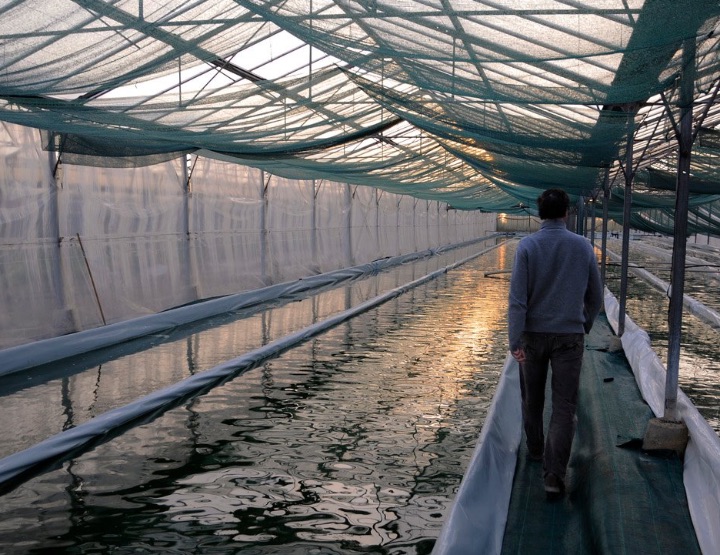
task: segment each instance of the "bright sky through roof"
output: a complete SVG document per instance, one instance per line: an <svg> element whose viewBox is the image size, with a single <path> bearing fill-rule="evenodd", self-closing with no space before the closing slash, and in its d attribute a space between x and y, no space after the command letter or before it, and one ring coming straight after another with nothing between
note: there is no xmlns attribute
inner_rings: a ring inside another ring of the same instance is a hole
<svg viewBox="0 0 720 555"><path fill-rule="evenodd" d="M316 48L312 48L286 31L280 31L245 49L229 60L229 62L264 79L275 80L282 78L307 76L309 72L343 63L338 60L321 52ZM178 68L180 73L174 73L140 83L120 87L104 94L101 98L145 97L149 94L167 92L171 97L178 94L176 89L180 81L183 94L206 90L221 89L228 85L242 80L242 78L223 71L216 67L206 64L200 64L190 68Z"/></svg>

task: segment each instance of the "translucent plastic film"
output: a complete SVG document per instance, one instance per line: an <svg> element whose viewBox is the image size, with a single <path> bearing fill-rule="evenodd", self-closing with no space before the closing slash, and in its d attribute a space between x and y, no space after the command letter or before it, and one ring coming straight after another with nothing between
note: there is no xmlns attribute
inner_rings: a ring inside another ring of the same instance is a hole
<svg viewBox="0 0 720 555"><path fill-rule="evenodd" d="M449 514L433 549L433 555L444 555L499 554L502 549L504 532L512 488L518 449L522 432L519 373L518 363L508 354L501 378L478 443Z"/></svg>
<svg viewBox="0 0 720 555"><path fill-rule="evenodd" d="M55 156L41 150L38 130L3 124L0 128L0 154L5 159L0 178L0 348L124 321L200 300L247 291L316 274L485 236L496 228L493 215L451 210L437 201L420 200L370 188L318 180L302 181L279 177L243 165L193 156L152 166L128 169L56 164Z"/></svg>

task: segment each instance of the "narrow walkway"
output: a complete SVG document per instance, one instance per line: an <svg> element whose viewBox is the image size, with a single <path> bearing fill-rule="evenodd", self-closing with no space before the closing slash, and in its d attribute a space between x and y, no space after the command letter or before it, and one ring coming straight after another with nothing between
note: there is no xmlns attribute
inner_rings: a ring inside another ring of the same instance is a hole
<svg viewBox="0 0 720 555"><path fill-rule="evenodd" d="M641 445L647 423L654 416L648 405L642 400L631 369L622 351L612 352L609 347L613 333L602 314L587 340L579 399L578 426L567 476L567 494L562 501L547 502L542 483L542 463L527 462L524 436L520 444L502 550L502 554L570 554L599 553L617 555L700 553L690 516L683 483L683 463L676 454L652 454L642 451Z"/></svg>

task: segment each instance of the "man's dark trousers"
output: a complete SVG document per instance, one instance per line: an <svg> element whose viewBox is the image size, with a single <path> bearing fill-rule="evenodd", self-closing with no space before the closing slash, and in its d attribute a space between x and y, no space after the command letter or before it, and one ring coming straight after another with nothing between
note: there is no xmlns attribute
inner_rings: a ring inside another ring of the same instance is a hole
<svg viewBox="0 0 720 555"><path fill-rule="evenodd" d="M536 457L544 451L544 475L552 473L564 481L575 430L575 418L580 374L584 349L584 333L566 334L540 333L524 332L523 343L526 359L520 366L523 421L530 455ZM546 441L544 438L543 421L545 389L549 362L551 366L552 413Z"/></svg>

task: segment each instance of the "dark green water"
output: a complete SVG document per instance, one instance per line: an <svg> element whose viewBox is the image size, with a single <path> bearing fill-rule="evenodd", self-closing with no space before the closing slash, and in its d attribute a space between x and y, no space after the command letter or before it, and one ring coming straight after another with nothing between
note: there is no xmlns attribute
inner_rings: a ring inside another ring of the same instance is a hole
<svg viewBox="0 0 720 555"><path fill-rule="evenodd" d="M506 355L505 311L508 279L483 277L483 271L507 265L507 253L503 247L323 334L145 425L133 429L52 471L34 478L3 497L0 526L0 552L11 553L429 553L474 448ZM194 353L210 353L231 332L189 338ZM101 374L90 390L76 392L68 398L81 398L104 399ZM257 321L264 324L257 333L274 336L272 310ZM346 300L367 283L332 293ZM308 300L317 314L332 298ZM80 422L90 402L75 405L74 417Z"/></svg>

